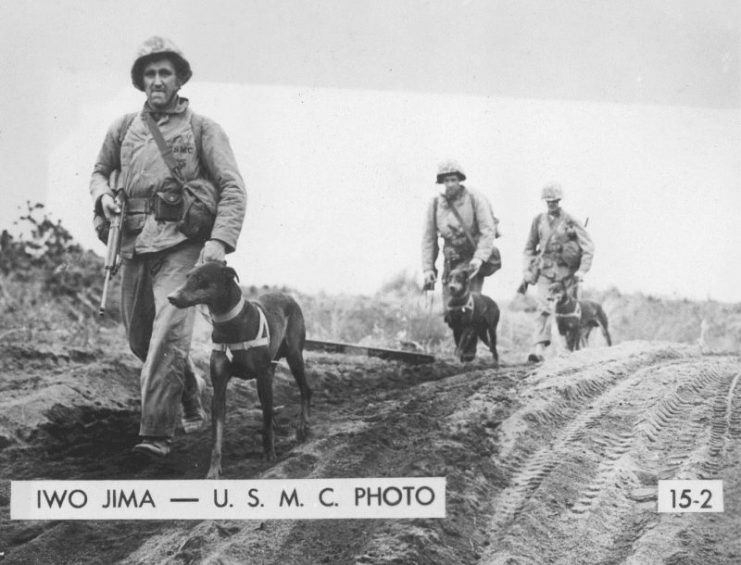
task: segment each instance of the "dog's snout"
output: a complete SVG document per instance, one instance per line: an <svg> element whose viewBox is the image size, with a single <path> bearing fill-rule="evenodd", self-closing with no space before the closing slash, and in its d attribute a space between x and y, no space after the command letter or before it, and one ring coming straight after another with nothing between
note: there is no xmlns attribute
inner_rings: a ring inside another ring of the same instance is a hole
<svg viewBox="0 0 741 565"><path fill-rule="evenodd" d="M177 291L174 291L167 296L167 300L173 305L177 307L182 308L183 306L183 302L181 294Z"/></svg>

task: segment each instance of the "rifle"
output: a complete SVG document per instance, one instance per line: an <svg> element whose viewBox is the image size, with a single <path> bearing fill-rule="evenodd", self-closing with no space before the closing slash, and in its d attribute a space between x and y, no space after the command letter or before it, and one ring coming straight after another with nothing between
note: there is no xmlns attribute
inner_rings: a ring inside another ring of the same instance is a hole
<svg viewBox="0 0 741 565"><path fill-rule="evenodd" d="M120 176L120 171L114 169L109 176L109 186L113 192L117 204L121 210L121 214L116 214L112 216L107 242L107 247L104 268L104 282L99 311L99 316L104 316L110 281L112 277L116 274L120 266L121 230L122 220L126 213L126 201L124 197L122 188L117 187Z"/></svg>

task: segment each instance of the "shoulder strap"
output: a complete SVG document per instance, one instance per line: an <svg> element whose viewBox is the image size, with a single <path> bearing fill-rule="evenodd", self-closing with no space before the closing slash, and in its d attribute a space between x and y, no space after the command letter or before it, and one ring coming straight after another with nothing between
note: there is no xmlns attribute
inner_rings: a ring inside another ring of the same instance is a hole
<svg viewBox="0 0 741 565"><path fill-rule="evenodd" d="M543 243L541 247L540 254L541 258L545 254L547 247L551 240L554 234L555 229L551 229L549 235ZM543 224L542 223L547 220L547 213L541 213L539 219L539 223Z"/></svg>
<svg viewBox="0 0 741 565"><path fill-rule="evenodd" d="M203 117L196 113L191 111L191 116L190 118L191 126L194 136L194 140L196 147L196 152L200 155L202 151L202 137L203 121Z"/></svg>
<svg viewBox="0 0 741 565"><path fill-rule="evenodd" d="M453 203L445 197L442 198L446 198L446 202L458 221L466 236L469 241L474 248L475 249L477 245L473 237L469 228L465 223L462 218L460 214Z"/></svg>
<svg viewBox="0 0 741 565"><path fill-rule="evenodd" d="M119 165L119 169L122 175L126 175L127 173L124 169L122 162L121 155L121 149L125 138L134 120L138 114L138 112L134 112L132 113L128 113L124 115L118 135L119 150L118 151Z"/></svg>
<svg viewBox="0 0 741 565"><path fill-rule="evenodd" d="M159 128L152 117L150 112L144 111L142 113L144 120L148 127L157 145L163 159L170 170L174 177L180 184L185 184L178 165L172 153L172 150L165 140Z"/></svg>
<svg viewBox="0 0 741 565"><path fill-rule="evenodd" d="M202 135L204 119L202 116L191 111L190 122L194 137L194 141L196 149L196 155L201 168L208 180L213 178L206 164L202 158L203 152Z"/></svg>
<svg viewBox="0 0 741 565"><path fill-rule="evenodd" d="M125 115L122 122L122 126L119 131L119 135L118 140L120 145L122 145L127 133L130 128L133 121L138 114L138 111L133 113L129 113Z"/></svg>

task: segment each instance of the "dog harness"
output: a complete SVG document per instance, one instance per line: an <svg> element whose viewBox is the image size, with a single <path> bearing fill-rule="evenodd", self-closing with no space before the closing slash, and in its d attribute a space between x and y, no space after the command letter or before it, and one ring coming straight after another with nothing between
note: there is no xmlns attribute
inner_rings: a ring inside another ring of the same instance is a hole
<svg viewBox="0 0 741 565"><path fill-rule="evenodd" d="M269 328L266 317L261 306L257 303L253 302L259 313L259 324L257 334L254 339L246 341L230 343L213 343L212 350L222 352L231 351L246 350L269 345L270 339L270 335ZM228 312L224 314L211 314L213 323L225 323L237 317L242 311L245 305L245 301L242 296L239 302Z"/></svg>
<svg viewBox="0 0 741 565"><path fill-rule="evenodd" d="M558 318L565 318L570 317L581 318L581 306L579 302L577 300L576 305L576 307L574 311L575 312L563 314L557 313L554 315Z"/></svg>

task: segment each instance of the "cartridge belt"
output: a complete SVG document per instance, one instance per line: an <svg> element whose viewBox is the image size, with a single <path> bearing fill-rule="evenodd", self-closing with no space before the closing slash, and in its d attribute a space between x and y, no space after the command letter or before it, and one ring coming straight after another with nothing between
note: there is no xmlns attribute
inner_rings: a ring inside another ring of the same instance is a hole
<svg viewBox="0 0 741 565"><path fill-rule="evenodd" d="M151 198L127 198L127 214L147 214L152 213L153 209Z"/></svg>

